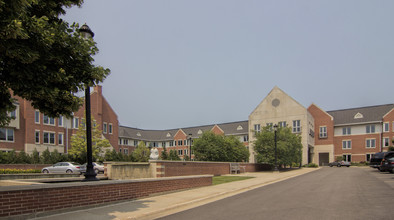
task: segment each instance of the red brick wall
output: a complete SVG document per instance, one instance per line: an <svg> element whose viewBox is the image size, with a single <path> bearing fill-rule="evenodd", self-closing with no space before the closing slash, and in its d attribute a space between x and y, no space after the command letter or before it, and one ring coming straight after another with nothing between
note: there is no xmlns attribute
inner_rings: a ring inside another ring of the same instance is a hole
<svg viewBox="0 0 394 220"><path fill-rule="evenodd" d="M92 182L73 184L63 184L59 183L57 186L41 188L33 187L28 187L24 190L0 190L0 217L20 215L27 215L33 213L50 211L68 208L72 208L84 206L102 204L110 202L126 200L148 196L156 193L212 185L212 176L201 176L199 177L188 177L165 179L156 179L133 181L123 181L119 182L109 181Z"/></svg>
<svg viewBox="0 0 394 220"><path fill-rule="evenodd" d="M366 161L366 154L369 153L375 153L380 152L380 148L381 144L380 138L381 134L380 133L376 133L374 134L357 135L345 136L339 136L334 138L334 147L335 157L340 156L344 154L351 154L352 159L351 157L352 162L355 162ZM367 138L375 139L376 143L375 144L376 148L366 148L366 139L369 139ZM350 140L352 141L351 145L351 149L342 149L342 141L345 140Z"/></svg>
<svg viewBox="0 0 394 220"><path fill-rule="evenodd" d="M315 141L315 145L328 145L333 144L334 134L334 122L328 113L327 113L314 104L312 104L312 105L308 107L308 111L310 112L314 119L314 123ZM326 126L327 128L327 138L321 138L319 137L320 129L321 126Z"/></svg>
<svg viewBox="0 0 394 220"><path fill-rule="evenodd" d="M168 177L177 176L198 175L202 175L206 174L215 175L221 175L230 174L230 163L224 162L223 163L217 162L189 162L183 161L185 162L179 161L158 161L157 163L158 169L157 167L158 177ZM245 172L254 172L270 170L272 168L268 165L264 164L256 164L240 163L241 166L245 166Z"/></svg>
<svg viewBox="0 0 394 220"><path fill-rule="evenodd" d="M385 115L383 119L383 123L389 123L389 131L387 132L383 132L382 138L389 138L390 144L389 142L389 146L393 146L392 139L393 141L394 135L394 110L393 108L390 112ZM388 147L383 147L383 151L387 151L388 149Z"/></svg>

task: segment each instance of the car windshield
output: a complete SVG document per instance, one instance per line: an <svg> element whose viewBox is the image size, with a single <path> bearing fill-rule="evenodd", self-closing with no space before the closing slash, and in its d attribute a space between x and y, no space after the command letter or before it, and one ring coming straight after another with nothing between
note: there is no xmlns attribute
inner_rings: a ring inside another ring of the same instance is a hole
<svg viewBox="0 0 394 220"><path fill-rule="evenodd" d="M80 165L80 164L75 162L71 162L72 165Z"/></svg>

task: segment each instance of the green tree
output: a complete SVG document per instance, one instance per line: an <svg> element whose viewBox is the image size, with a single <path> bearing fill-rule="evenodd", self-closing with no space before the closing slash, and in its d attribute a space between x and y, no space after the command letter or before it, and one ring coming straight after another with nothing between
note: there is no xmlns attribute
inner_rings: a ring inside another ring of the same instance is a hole
<svg viewBox="0 0 394 220"><path fill-rule="evenodd" d="M68 154L75 158L75 161L81 163L85 163L87 159L87 152L86 131L85 129L86 119L82 118L81 126L79 126L77 133L71 137L71 148ZM92 154L94 159L98 159L102 153L104 153L106 149L111 146L108 140L102 135L102 131L98 129L98 124L93 123L94 119L92 116Z"/></svg>
<svg viewBox="0 0 394 220"><path fill-rule="evenodd" d="M277 160L279 165L287 166L287 165L291 166L294 164L300 164L302 157L302 152L301 135L293 134L290 127L285 127L283 128L278 128L277 133ZM257 154L257 163L265 163L273 165L275 160L275 146L274 133L271 126L266 126L268 127L264 127L260 133L256 133L256 141L254 141L254 149Z"/></svg>
<svg viewBox="0 0 394 220"><path fill-rule="evenodd" d="M51 155L48 148L42 152L41 159L41 163L46 164L51 164Z"/></svg>
<svg viewBox="0 0 394 220"><path fill-rule="evenodd" d="M34 164L39 164L40 162L40 158L39 153L36 148L33 150L32 156L31 154L32 162Z"/></svg>
<svg viewBox="0 0 394 220"><path fill-rule="evenodd" d="M181 160L176 150L172 149L171 151L170 149L168 160L179 161Z"/></svg>
<svg viewBox="0 0 394 220"><path fill-rule="evenodd" d="M30 155L25 153L25 150L24 152L23 150L19 152L17 156L17 163L25 164L29 164L31 163L31 159Z"/></svg>
<svg viewBox="0 0 394 220"><path fill-rule="evenodd" d="M140 141L140 142L137 147L132 153L134 158L136 162L148 162L149 160L150 155L150 151L143 141Z"/></svg>
<svg viewBox="0 0 394 220"><path fill-rule="evenodd" d="M232 136L217 135L210 131L207 132L204 132L200 138L194 140L194 143L192 147L196 160L203 161L211 161L234 162L240 162L248 160L249 154L248 150L236 137Z"/></svg>
<svg viewBox="0 0 394 220"><path fill-rule="evenodd" d="M162 160L167 160L169 156L167 152L167 150L165 146L164 146L160 156L161 161Z"/></svg>
<svg viewBox="0 0 394 220"><path fill-rule="evenodd" d="M11 118L6 114L14 109L14 101L11 97L11 89L13 94L32 102L33 107L50 116L55 117L62 115L69 116L80 108L82 101L74 94L85 89L85 84L92 86L104 80L110 71L99 66L94 66L92 56L99 52L93 39L84 40L80 35L78 23L70 25L59 17L65 14L65 8L82 5L83 0L0 0L0 127L6 126Z"/></svg>

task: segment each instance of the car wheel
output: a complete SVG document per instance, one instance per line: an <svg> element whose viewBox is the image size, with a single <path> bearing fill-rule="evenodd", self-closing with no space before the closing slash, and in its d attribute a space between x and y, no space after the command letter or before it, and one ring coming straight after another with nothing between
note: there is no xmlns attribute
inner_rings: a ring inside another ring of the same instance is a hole
<svg viewBox="0 0 394 220"><path fill-rule="evenodd" d="M333 167L333 165L329 165L329 167Z"/></svg>
<svg viewBox="0 0 394 220"><path fill-rule="evenodd" d="M68 174L72 174L74 172L71 170L67 170L66 173Z"/></svg>
<svg viewBox="0 0 394 220"><path fill-rule="evenodd" d="M379 169L380 172L384 172L386 170L382 169Z"/></svg>
<svg viewBox="0 0 394 220"><path fill-rule="evenodd" d="M394 168L388 171L391 173L394 173Z"/></svg>
<svg viewBox="0 0 394 220"><path fill-rule="evenodd" d="M351 166L346 166L349 167Z"/></svg>
<svg viewBox="0 0 394 220"><path fill-rule="evenodd" d="M341 167L340 163L339 165L338 163L337 167Z"/></svg>
<svg viewBox="0 0 394 220"><path fill-rule="evenodd" d="M45 169L46 170L41 171L44 173L49 173L49 171Z"/></svg>

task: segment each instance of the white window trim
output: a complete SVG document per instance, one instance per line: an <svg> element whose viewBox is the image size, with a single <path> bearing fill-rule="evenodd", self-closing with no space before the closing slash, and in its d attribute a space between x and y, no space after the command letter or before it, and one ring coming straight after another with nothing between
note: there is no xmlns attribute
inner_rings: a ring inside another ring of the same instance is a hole
<svg viewBox="0 0 394 220"><path fill-rule="evenodd" d="M43 114L43 124L46 125L55 126L56 124L56 119L52 117L48 116L47 115ZM45 115L48 119L48 123L45 123L44 119L45 117ZM53 119L53 124L50 123L51 119Z"/></svg>
<svg viewBox="0 0 394 220"><path fill-rule="evenodd" d="M367 149L372 148L376 148L376 143L376 139L374 138L367 138L365 141L365 148L369 148ZM370 146L371 144L371 140L374 140L375 144L374 143L375 146L373 147L369 147L367 146L367 142L370 141Z"/></svg>
<svg viewBox="0 0 394 220"><path fill-rule="evenodd" d="M389 147L390 145L390 138L388 137L383 137L383 141L382 139L383 143L383 147ZM385 146L385 139L389 140L388 141L388 146Z"/></svg>
<svg viewBox="0 0 394 220"><path fill-rule="evenodd" d="M58 126L60 127L64 127L64 117L62 116L61 115L58 119ZM61 126L60 124L61 121Z"/></svg>
<svg viewBox="0 0 394 220"><path fill-rule="evenodd" d="M41 139L41 135L40 137L41 133L40 130L35 130L35 134L34 132L35 136L34 134L35 144L40 144ZM36 139L36 134L38 131L38 140L39 138L38 143Z"/></svg>
<svg viewBox="0 0 394 220"><path fill-rule="evenodd" d="M80 121L79 122L79 117L75 117L71 120L73 120L73 129L79 129Z"/></svg>
<svg viewBox="0 0 394 220"><path fill-rule="evenodd" d="M5 129L5 140L0 140L0 142L14 143L15 141L15 130L12 128L3 128L1 129ZM12 130L13 132L13 139L12 141L8 140L8 130Z"/></svg>
<svg viewBox="0 0 394 220"><path fill-rule="evenodd" d="M106 122L103 122L103 133L106 134L107 134L108 128L108 126Z"/></svg>
<svg viewBox="0 0 394 220"><path fill-rule="evenodd" d="M320 126L319 129L319 138L327 138L328 137L327 132L327 126ZM326 128L324 130L326 131L322 132L322 128Z"/></svg>
<svg viewBox="0 0 394 220"><path fill-rule="evenodd" d="M35 124L40 124L40 112L37 110L35 110L34 117ZM38 121L36 121L36 113L38 113Z"/></svg>
<svg viewBox="0 0 394 220"><path fill-rule="evenodd" d="M64 133L60 132L59 132L57 136L58 138L57 142L58 140L57 144L61 146L65 145L64 144ZM59 143L60 139L60 134L62 138L62 140L61 138L62 142L61 144Z"/></svg>
<svg viewBox="0 0 394 220"><path fill-rule="evenodd" d="M352 149L352 140L348 139L346 140L342 140L342 148L343 150L347 150ZM346 143L347 148L344 148L344 147L343 143L346 142L347 144ZM350 149L348 146L348 142L350 141Z"/></svg>
<svg viewBox="0 0 394 220"><path fill-rule="evenodd" d="M109 134L113 134L113 125L114 124L110 123L108 125L108 130Z"/></svg>
<svg viewBox="0 0 394 220"><path fill-rule="evenodd" d="M43 144L50 145L56 145L56 132L50 131L43 131ZM48 140L49 142L47 143L45 143L45 137L44 139L45 133L52 134L54 134L54 143L50 143L50 135L49 137L48 135Z"/></svg>

